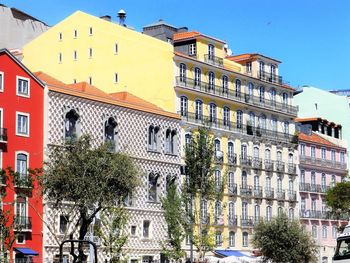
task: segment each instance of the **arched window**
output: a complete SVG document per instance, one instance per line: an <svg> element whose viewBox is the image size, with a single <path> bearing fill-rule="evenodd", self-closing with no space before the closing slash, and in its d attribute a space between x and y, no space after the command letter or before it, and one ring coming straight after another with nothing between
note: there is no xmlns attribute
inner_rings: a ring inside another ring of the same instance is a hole
<svg viewBox="0 0 350 263"><path fill-rule="evenodd" d="M278 217L281 217L283 213L283 208L279 206L278 209Z"/></svg>
<svg viewBox="0 0 350 263"><path fill-rule="evenodd" d="M157 188L158 186L158 182L159 174L150 173L148 177L148 201L155 202L159 201L157 200L158 192Z"/></svg>
<svg viewBox="0 0 350 263"><path fill-rule="evenodd" d="M266 116L263 114L259 116L259 126L262 130L266 130Z"/></svg>
<svg viewBox="0 0 350 263"><path fill-rule="evenodd" d="M208 219L207 201L203 199L202 201L201 199L201 220L203 224L206 224Z"/></svg>
<svg viewBox="0 0 350 263"><path fill-rule="evenodd" d="M180 106L180 112L181 116L185 116L185 118L188 114L188 101L187 97L183 96L181 96L180 101L181 105Z"/></svg>
<svg viewBox="0 0 350 263"><path fill-rule="evenodd" d="M265 101L265 88L262 86L260 86L259 91L259 99L260 103L264 103Z"/></svg>
<svg viewBox="0 0 350 263"><path fill-rule="evenodd" d="M209 86L208 84L209 91L210 91L214 92L215 84L215 75L211 70L208 74Z"/></svg>
<svg viewBox="0 0 350 263"><path fill-rule="evenodd" d="M283 93L282 96L282 102L283 106L287 106L288 104L288 94L287 93Z"/></svg>
<svg viewBox="0 0 350 263"><path fill-rule="evenodd" d="M241 180L243 190L244 189L246 189L248 187L247 182L247 175L246 171L242 171Z"/></svg>
<svg viewBox="0 0 350 263"><path fill-rule="evenodd" d="M200 88L201 84L201 72L200 68L198 68L196 67L194 71L195 74L194 75L195 79L194 77L194 82L195 86L199 86Z"/></svg>
<svg viewBox="0 0 350 263"><path fill-rule="evenodd" d="M228 187L229 189L233 189L234 185L234 174L231 170L228 174Z"/></svg>
<svg viewBox="0 0 350 263"><path fill-rule="evenodd" d="M230 126L230 108L226 106L224 106L223 109L223 125L226 126Z"/></svg>
<svg viewBox="0 0 350 263"><path fill-rule="evenodd" d="M175 154L176 152L176 148L177 142L176 138L177 134L176 130L167 129L166 132L165 149L166 153L171 154Z"/></svg>
<svg viewBox="0 0 350 263"><path fill-rule="evenodd" d="M217 191L221 191L222 182L221 181L221 171L219 170L215 170L214 174L215 178L215 186Z"/></svg>
<svg viewBox="0 0 350 263"><path fill-rule="evenodd" d="M241 97L241 81L238 79L236 79L235 82L235 96L237 97Z"/></svg>
<svg viewBox="0 0 350 263"><path fill-rule="evenodd" d="M249 124L253 127L255 127L255 116L254 112L250 112L249 115Z"/></svg>
<svg viewBox="0 0 350 263"><path fill-rule="evenodd" d="M107 143L109 148L112 152L115 151L116 147L116 138L117 130L116 132L117 123L113 117L109 117L108 120L105 121L105 143Z"/></svg>
<svg viewBox="0 0 350 263"><path fill-rule="evenodd" d="M214 214L215 212L215 218L217 222L221 216L221 203L220 201L216 201L215 204L215 209Z"/></svg>
<svg viewBox="0 0 350 263"><path fill-rule="evenodd" d="M276 91L273 87L270 91L271 104L272 106L276 106Z"/></svg>
<svg viewBox="0 0 350 263"><path fill-rule="evenodd" d="M27 185L28 182L29 184L28 178L29 180L28 171L28 158L27 154L22 153L18 153L16 156L16 171L18 174L18 176L15 176L14 179L14 185L18 186L23 185Z"/></svg>
<svg viewBox="0 0 350 263"><path fill-rule="evenodd" d="M243 112L241 110L237 110L236 117L237 118L236 121L236 125L238 129L242 129L243 127Z"/></svg>
<svg viewBox="0 0 350 263"><path fill-rule="evenodd" d="M235 209L234 202L230 202L228 208L228 213L229 221L231 221L231 222L235 220Z"/></svg>
<svg viewBox="0 0 350 263"><path fill-rule="evenodd" d="M185 134L185 147L188 147L190 143L191 139L191 135L192 134L189 133Z"/></svg>
<svg viewBox="0 0 350 263"><path fill-rule="evenodd" d="M248 94L251 98L253 96L254 92L254 87L253 83L249 82L248 85Z"/></svg>
<svg viewBox="0 0 350 263"><path fill-rule="evenodd" d="M242 243L243 248L244 247L248 247L248 233L247 232L243 232L242 237L243 242Z"/></svg>
<svg viewBox="0 0 350 263"><path fill-rule="evenodd" d="M223 75L222 78L222 93L224 94L228 94L228 77L225 75Z"/></svg>
<svg viewBox="0 0 350 263"><path fill-rule="evenodd" d="M278 175L277 180L277 193L282 193L282 179L281 175Z"/></svg>
<svg viewBox="0 0 350 263"><path fill-rule="evenodd" d="M213 123L216 123L217 121L217 113L216 104L212 103L210 103L209 106L209 121Z"/></svg>
<svg viewBox="0 0 350 263"><path fill-rule="evenodd" d="M159 133L159 127L157 126L153 127L155 126L151 125L148 130L148 149L152 151L159 151L158 139Z"/></svg>
<svg viewBox="0 0 350 263"><path fill-rule="evenodd" d="M266 209L266 217L267 221L270 221L272 218L272 207L271 206L267 206Z"/></svg>
<svg viewBox="0 0 350 263"><path fill-rule="evenodd" d="M180 75L180 82L186 82L186 69L187 69L185 64L181 63L180 66L180 73L179 71Z"/></svg>
<svg viewBox="0 0 350 263"><path fill-rule="evenodd" d="M65 139L67 140L74 141L78 138L80 131L80 123L79 121L80 117L76 110L72 109L67 113L66 112L65 121Z"/></svg>
<svg viewBox="0 0 350 263"><path fill-rule="evenodd" d="M217 231L215 236L216 246L221 246L222 244L222 233L219 231Z"/></svg>
<svg viewBox="0 0 350 263"><path fill-rule="evenodd" d="M196 120L202 120L203 118L203 102L200 100L196 100L195 103L195 116Z"/></svg>
<svg viewBox="0 0 350 263"><path fill-rule="evenodd" d="M234 231L230 231L229 234L229 245L230 247L234 247L235 245L235 233Z"/></svg>
<svg viewBox="0 0 350 263"><path fill-rule="evenodd" d="M230 141L228 142L227 155L230 163L233 163L234 153L234 145L232 141Z"/></svg>

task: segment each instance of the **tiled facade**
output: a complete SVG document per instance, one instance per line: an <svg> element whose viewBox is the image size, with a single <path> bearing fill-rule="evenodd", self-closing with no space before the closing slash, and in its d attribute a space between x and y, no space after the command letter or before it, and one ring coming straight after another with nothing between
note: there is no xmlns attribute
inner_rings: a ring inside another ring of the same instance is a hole
<svg viewBox="0 0 350 263"><path fill-rule="evenodd" d="M130 260L134 259L140 261L160 260L161 248L159 243L167 237L166 224L161 207L160 199L165 193L166 181L168 175L178 178L180 167L180 144L178 139L173 154L168 154L165 147L166 131L169 127L172 131L180 131L179 119L148 112L120 106L109 103L98 101L99 97L92 99L84 98L84 94L79 97L50 90L48 95L47 108L48 113L47 120L47 145L54 144L60 144L64 141L65 114L73 108L79 115L79 121L81 129L81 134L91 134L95 146L105 141L104 129L105 121L110 117L114 117L117 123L116 144L116 149L125 152L131 156L140 170L142 178L140 186L136 189L128 203L129 220L126 227L129 238L124 250ZM52 234L46 229L44 233L44 262L52 262L54 256L58 254L58 247ZM148 132L151 125L159 127L158 136L158 147L150 151L148 143ZM151 173L159 175L157 182L156 198L151 200L149 196L149 188L148 177ZM46 219L50 222L56 222L58 230L59 220L49 205L45 209ZM149 233L146 237L143 227L144 221L149 221ZM132 226L136 227L135 234L130 233ZM105 259L101 257L101 261Z"/></svg>

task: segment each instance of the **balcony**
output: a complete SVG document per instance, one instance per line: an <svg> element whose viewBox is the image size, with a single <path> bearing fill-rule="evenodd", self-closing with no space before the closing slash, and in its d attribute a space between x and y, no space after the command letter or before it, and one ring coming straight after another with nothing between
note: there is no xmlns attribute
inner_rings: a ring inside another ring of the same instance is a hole
<svg viewBox="0 0 350 263"><path fill-rule="evenodd" d="M215 153L214 157L215 163L220 164L224 163L223 162L223 151L216 150Z"/></svg>
<svg viewBox="0 0 350 263"><path fill-rule="evenodd" d="M254 227L254 221L253 217L241 217L241 227Z"/></svg>
<svg viewBox="0 0 350 263"><path fill-rule="evenodd" d="M273 162L271 160L265 159L264 162L264 166L266 171L272 171L273 169Z"/></svg>
<svg viewBox="0 0 350 263"><path fill-rule="evenodd" d="M229 184L228 189L228 194L232 196L233 195L237 195L237 184L233 184L233 185L230 186Z"/></svg>
<svg viewBox="0 0 350 263"><path fill-rule="evenodd" d="M320 191L322 193L326 193L331 187L330 186L322 185L321 184Z"/></svg>
<svg viewBox="0 0 350 263"><path fill-rule="evenodd" d="M276 172L279 172L284 173L285 171L285 166L284 162L280 161L275 161L275 166Z"/></svg>
<svg viewBox="0 0 350 263"><path fill-rule="evenodd" d="M211 55L207 54L205 54L204 57L204 61L209 64L220 67L223 67L223 59L216 56Z"/></svg>
<svg viewBox="0 0 350 263"><path fill-rule="evenodd" d="M311 183L310 186L310 192L320 193L321 191L321 186L319 184L315 184Z"/></svg>
<svg viewBox="0 0 350 263"><path fill-rule="evenodd" d="M264 221L264 218L260 216L254 216L253 219L254 226L255 226Z"/></svg>
<svg viewBox="0 0 350 263"><path fill-rule="evenodd" d="M283 80L282 76L277 75L274 73L263 71L261 71L261 70L257 72L257 78L264 81L278 84L280 85L287 84L287 82L283 82Z"/></svg>
<svg viewBox="0 0 350 263"><path fill-rule="evenodd" d="M288 190L288 200L292 202L295 202L296 200L296 191L294 191Z"/></svg>
<svg viewBox="0 0 350 263"><path fill-rule="evenodd" d="M252 157L248 156L240 156L240 162L241 166L251 167L252 165Z"/></svg>
<svg viewBox="0 0 350 263"><path fill-rule="evenodd" d="M228 165L237 165L237 155L235 154L227 154Z"/></svg>
<svg viewBox="0 0 350 263"><path fill-rule="evenodd" d="M263 195L262 187L254 187L253 194L254 198L261 199Z"/></svg>
<svg viewBox="0 0 350 263"><path fill-rule="evenodd" d="M288 163L287 170L289 174L296 174L296 165L291 163Z"/></svg>
<svg viewBox="0 0 350 263"><path fill-rule="evenodd" d="M276 192L276 196L277 200L281 201L284 200L285 200L285 191L283 190L279 190Z"/></svg>
<svg viewBox="0 0 350 263"><path fill-rule="evenodd" d="M15 173L13 180L13 183L16 188L32 188L33 184L33 180L31 176L29 174L23 173Z"/></svg>
<svg viewBox="0 0 350 263"><path fill-rule="evenodd" d="M252 191L252 187L250 186L242 186L240 189L240 195L243 197L252 197L253 192Z"/></svg>
<svg viewBox="0 0 350 263"><path fill-rule="evenodd" d="M308 183L300 183L299 186L299 191L304 192L309 192L310 190L310 184Z"/></svg>
<svg viewBox="0 0 350 263"><path fill-rule="evenodd" d="M253 157L252 162L252 167L256 169L261 169L262 167L262 162L261 158Z"/></svg>
<svg viewBox="0 0 350 263"><path fill-rule="evenodd" d="M229 214L228 219L228 225L232 227L233 226L238 226L238 222L237 215L232 215L230 216Z"/></svg>
<svg viewBox="0 0 350 263"><path fill-rule="evenodd" d="M214 117L205 116L196 114L195 113L185 112L178 111L178 114L182 116L182 120L197 125L208 126L208 125L212 128L221 129L227 131L238 133L243 135L247 135L252 136L258 139L260 138L264 139L268 139L277 142L282 142L290 144L295 144L295 136L290 134L279 132L273 130L267 129L259 129L250 125L245 125L241 123L238 123L226 121L225 122L221 119ZM259 132L256 131L259 130Z"/></svg>
<svg viewBox="0 0 350 263"><path fill-rule="evenodd" d="M17 231L23 232L28 231L32 231L32 224L31 217L19 216L15 216L14 219L14 230Z"/></svg>
<svg viewBox="0 0 350 263"><path fill-rule="evenodd" d="M214 221L214 225L217 226L223 226L224 225L224 221L222 217L220 216L216 216L218 217L215 217Z"/></svg>
<svg viewBox="0 0 350 263"><path fill-rule="evenodd" d="M0 143L6 143L8 142L7 129L8 128L0 128Z"/></svg>
<svg viewBox="0 0 350 263"><path fill-rule="evenodd" d="M272 188L265 188L265 198L268 199L273 199L274 197L274 189Z"/></svg>
<svg viewBox="0 0 350 263"><path fill-rule="evenodd" d="M295 116L297 117L298 107L278 102L265 98L261 98L258 96L247 94L243 92L237 92L231 89L225 89L221 86L215 85L209 85L209 83L192 79L190 78L177 76L176 79L176 86L184 88L194 90L204 93L217 96L237 102L243 104L262 108L269 109Z"/></svg>
<svg viewBox="0 0 350 263"><path fill-rule="evenodd" d="M324 167L334 169L346 170L347 169L347 165L346 163L329 160L320 158L315 158L310 156L300 155L300 164L311 164L315 166L322 167Z"/></svg>
<svg viewBox="0 0 350 263"><path fill-rule="evenodd" d="M91 235L92 234L87 234L84 238L84 240L89 241L90 241L94 242L97 246L101 246L101 241L100 237Z"/></svg>
<svg viewBox="0 0 350 263"><path fill-rule="evenodd" d="M210 219L209 215L204 215L206 216L202 215L201 218L201 224L209 224L210 223Z"/></svg>

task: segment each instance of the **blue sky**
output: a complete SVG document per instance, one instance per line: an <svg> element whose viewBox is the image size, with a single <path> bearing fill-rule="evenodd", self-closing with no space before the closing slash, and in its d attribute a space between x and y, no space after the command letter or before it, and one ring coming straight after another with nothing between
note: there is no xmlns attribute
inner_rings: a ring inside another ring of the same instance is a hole
<svg viewBox="0 0 350 263"><path fill-rule="evenodd" d="M295 0L291 1L285 0L227 0L221 1L193 0L189 1L171 0L89 0L0 0L1 3L11 7L15 7L34 16L52 26L78 9L96 16L111 15L113 20L116 20L116 14L122 7L127 13L127 24L141 31L143 26L162 19L175 26L186 26L191 30L196 30L208 35L227 41L234 54L256 52L281 60L280 75L293 86L311 85L324 89L350 89L350 67L348 63L350 59L350 1L344 0Z"/></svg>

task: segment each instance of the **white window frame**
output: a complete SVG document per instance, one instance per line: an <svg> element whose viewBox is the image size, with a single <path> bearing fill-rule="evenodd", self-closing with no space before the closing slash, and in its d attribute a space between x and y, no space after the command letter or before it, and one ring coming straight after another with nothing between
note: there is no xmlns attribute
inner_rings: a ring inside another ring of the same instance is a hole
<svg viewBox="0 0 350 263"><path fill-rule="evenodd" d="M30 156L28 152L24 151L16 151L15 154L15 172L19 172L21 171L17 171L17 156L20 154L26 155L27 159L27 162L26 173L28 173L28 169L30 166L29 164L30 160Z"/></svg>
<svg viewBox="0 0 350 263"><path fill-rule="evenodd" d="M341 163L345 163L345 152L344 151L340 151L340 161Z"/></svg>
<svg viewBox="0 0 350 263"><path fill-rule="evenodd" d="M305 156L306 145L303 143L301 143L300 146L300 154L301 156Z"/></svg>
<svg viewBox="0 0 350 263"><path fill-rule="evenodd" d="M16 112L16 134L17 136L28 137L30 136L30 114L28 113L20 112ZM19 133L18 128L18 119L19 115L26 116L27 118L27 133Z"/></svg>
<svg viewBox="0 0 350 263"><path fill-rule="evenodd" d="M321 158L322 160L326 160L327 158L327 151L325 147L321 147Z"/></svg>
<svg viewBox="0 0 350 263"><path fill-rule="evenodd" d="M5 76L4 72L0 71L1 78L0 81L0 92L3 92L4 90L4 76Z"/></svg>
<svg viewBox="0 0 350 263"><path fill-rule="evenodd" d="M323 239L327 239L328 230L327 226L323 225L322 228L322 237Z"/></svg>
<svg viewBox="0 0 350 263"><path fill-rule="evenodd" d="M191 55L189 56L196 55L196 43L191 43L191 45L190 43L188 47L189 49L189 53L187 54Z"/></svg>
<svg viewBox="0 0 350 263"><path fill-rule="evenodd" d="M16 239L16 244L26 244L26 237L25 233L18 233ZM23 237L23 242L18 242L18 237L21 236Z"/></svg>
<svg viewBox="0 0 350 263"><path fill-rule="evenodd" d="M151 232L152 234L151 228L152 230L152 225L151 220L147 219L143 219L145 220L142 220L142 238L145 239L152 239L152 235ZM145 237L144 234L144 222L147 221L149 222L148 235L148 237Z"/></svg>
<svg viewBox="0 0 350 263"><path fill-rule="evenodd" d="M16 193L14 197L15 202L13 203L15 203L14 208L14 215L15 217L18 216L17 213L17 202L18 204L17 199L18 195ZM25 217L28 218L28 197L26 196L20 196L25 198L26 210Z"/></svg>
<svg viewBox="0 0 350 263"><path fill-rule="evenodd" d="M20 76L16 76L16 95L19 96L29 98L30 96L30 79L25 77ZM19 93L19 80L22 80L27 81L28 85L27 87L28 91L27 94L25 94Z"/></svg>
<svg viewBox="0 0 350 263"><path fill-rule="evenodd" d="M315 145L311 145L310 148L310 157L312 158L316 158L316 146ZM314 148L314 152L313 150Z"/></svg>

